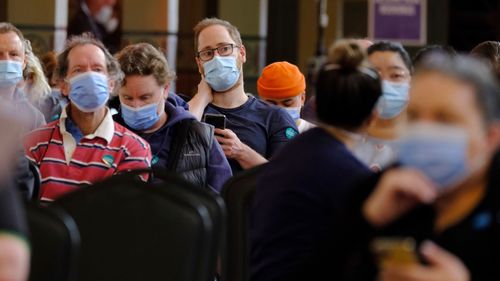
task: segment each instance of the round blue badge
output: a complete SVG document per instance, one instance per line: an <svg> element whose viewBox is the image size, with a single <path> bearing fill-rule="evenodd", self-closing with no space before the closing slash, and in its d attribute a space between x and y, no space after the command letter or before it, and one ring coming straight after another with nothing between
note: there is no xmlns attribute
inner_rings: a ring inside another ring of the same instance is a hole
<svg viewBox="0 0 500 281"><path fill-rule="evenodd" d="M113 164L114 160L113 156L109 155L104 155L102 159L102 161L106 164L111 167Z"/></svg>
<svg viewBox="0 0 500 281"><path fill-rule="evenodd" d="M287 139L291 139L297 135L298 133L294 128L290 127L289 127L285 130L285 134L287 138Z"/></svg>
<svg viewBox="0 0 500 281"><path fill-rule="evenodd" d="M50 119L50 121L54 121L59 119L60 115L58 114L53 115Z"/></svg>
<svg viewBox="0 0 500 281"><path fill-rule="evenodd" d="M487 212L483 212L481 213L480 213L474 217L472 222L474 230L481 230L485 229L491 225L493 219L491 214Z"/></svg>
<svg viewBox="0 0 500 281"><path fill-rule="evenodd" d="M158 163L159 159L158 156L154 155L152 159L151 164L154 165L157 163Z"/></svg>

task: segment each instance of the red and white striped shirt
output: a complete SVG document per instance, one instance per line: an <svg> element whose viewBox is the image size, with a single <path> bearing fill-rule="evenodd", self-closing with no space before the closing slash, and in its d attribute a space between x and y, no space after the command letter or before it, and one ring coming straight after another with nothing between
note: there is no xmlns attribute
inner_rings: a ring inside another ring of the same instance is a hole
<svg viewBox="0 0 500 281"><path fill-rule="evenodd" d="M42 183L40 192L41 200L50 201L54 200L58 197L79 187L92 184L119 172L129 170L149 168L151 161L151 151L148 143L138 136L112 120L109 110L107 110L106 117L97 129L95 133L85 136L77 143L70 133L66 131L65 122L67 115L64 109L61 118L29 133L25 138L24 143L26 157L38 165L42 179Z"/></svg>

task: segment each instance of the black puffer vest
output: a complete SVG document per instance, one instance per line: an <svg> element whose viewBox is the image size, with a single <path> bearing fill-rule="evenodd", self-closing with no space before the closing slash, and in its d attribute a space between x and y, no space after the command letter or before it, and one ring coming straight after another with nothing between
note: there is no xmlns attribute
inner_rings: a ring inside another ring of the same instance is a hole
<svg viewBox="0 0 500 281"><path fill-rule="evenodd" d="M171 150L168 165L168 169L177 173L183 178L196 185L203 187L207 187L207 172L211 147L213 142L214 132L213 126L191 119L185 119L174 125L174 138L171 145Z"/></svg>

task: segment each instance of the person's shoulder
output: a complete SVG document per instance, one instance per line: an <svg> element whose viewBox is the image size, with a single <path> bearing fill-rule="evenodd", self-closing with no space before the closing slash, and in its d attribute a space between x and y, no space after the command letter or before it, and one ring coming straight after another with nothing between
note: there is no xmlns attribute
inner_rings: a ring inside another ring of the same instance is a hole
<svg viewBox="0 0 500 281"><path fill-rule="evenodd" d="M323 129L317 127L300 134L299 133L296 137L292 138L287 146L295 146L302 147L301 151L309 149L314 150L320 145L327 145L333 147L338 144L331 138L328 135Z"/></svg>
<svg viewBox="0 0 500 281"><path fill-rule="evenodd" d="M45 119L45 118L42 112L27 99L25 98L20 98L15 101L16 105L16 110L18 110L17 114L18 114L23 118L28 118L27 122L31 123L31 128L34 129L46 124Z"/></svg>
<svg viewBox="0 0 500 281"><path fill-rule="evenodd" d="M116 122L114 122L114 129L113 141L116 141L128 148L128 147L133 146L139 147L143 149L149 149L149 145L145 140L135 133Z"/></svg>
<svg viewBox="0 0 500 281"><path fill-rule="evenodd" d="M307 131L311 129L316 127L316 125L315 124L303 119L300 119L301 121L299 125L298 126L299 133L302 133Z"/></svg>
<svg viewBox="0 0 500 281"><path fill-rule="evenodd" d="M183 95L185 94L170 92L167 98L167 102L169 102L173 105L177 107L181 107L185 109L185 110L189 110L189 106L187 102L192 98L185 95Z"/></svg>
<svg viewBox="0 0 500 281"><path fill-rule="evenodd" d="M33 130L32 130L24 135L23 138L24 145L30 146L39 143L43 142L47 142L54 138L54 132L59 129L59 119L48 124L39 127Z"/></svg>
<svg viewBox="0 0 500 281"><path fill-rule="evenodd" d="M251 95L249 95L249 100L247 103L247 109L254 111L258 113L262 116L268 117L272 119L279 118L286 118L288 117L288 113L282 108L276 105L270 104L262 100ZM290 122L293 123L295 122Z"/></svg>
<svg viewBox="0 0 500 281"><path fill-rule="evenodd" d="M40 110L27 99L27 98L22 97L15 100L15 103L17 103L19 109L23 111L23 113L29 113L29 112L38 116L39 115L43 116L43 115Z"/></svg>
<svg viewBox="0 0 500 281"><path fill-rule="evenodd" d="M26 134L26 137L33 136L42 136L48 133L48 134L52 134L53 131L59 129L60 119L59 119L38 127L32 130Z"/></svg>
<svg viewBox="0 0 500 281"><path fill-rule="evenodd" d="M112 114L112 118L114 122L122 126L126 126L123 124L125 124L124 120L121 114L120 113L119 111L118 113Z"/></svg>
<svg viewBox="0 0 500 281"><path fill-rule="evenodd" d="M250 94L248 94L249 100L247 103L249 104L249 106L253 107L259 110L264 110L270 112L275 112L280 110L280 107L277 106L266 102L261 99Z"/></svg>
<svg viewBox="0 0 500 281"><path fill-rule="evenodd" d="M297 153L302 154L309 155L313 158L333 158L334 162L339 162L339 160L344 158L357 164L359 162L352 154L345 145L335 138L322 128L316 127L298 135L289 142L288 147L294 147L297 151Z"/></svg>
<svg viewBox="0 0 500 281"><path fill-rule="evenodd" d="M187 129L193 133L202 137L208 142L212 140L214 132L214 128L212 125L202 122L199 121L193 118L185 118L177 123L175 126L188 126Z"/></svg>

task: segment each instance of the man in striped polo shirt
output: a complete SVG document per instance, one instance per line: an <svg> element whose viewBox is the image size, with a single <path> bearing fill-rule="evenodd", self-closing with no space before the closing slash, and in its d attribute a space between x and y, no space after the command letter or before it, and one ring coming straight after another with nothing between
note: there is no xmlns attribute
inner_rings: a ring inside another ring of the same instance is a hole
<svg viewBox="0 0 500 281"><path fill-rule="evenodd" d="M62 94L69 98L70 103L63 111L59 119L31 132L25 139L25 150L27 157L39 166L42 178L42 184L40 194L41 200L51 201L68 192L82 186L92 184L121 171L146 168L150 168L151 154L149 144L135 134L113 121L110 111L106 106L109 94L113 90L115 83L121 79L123 75L117 62L102 43L87 34L80 36L72 37L67 43L65 50L59 55L56 76L60 85Z"/></svg>

